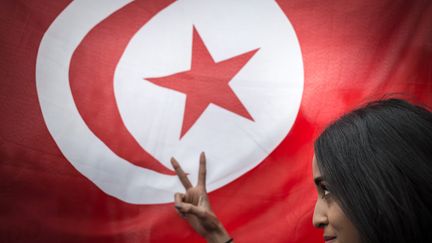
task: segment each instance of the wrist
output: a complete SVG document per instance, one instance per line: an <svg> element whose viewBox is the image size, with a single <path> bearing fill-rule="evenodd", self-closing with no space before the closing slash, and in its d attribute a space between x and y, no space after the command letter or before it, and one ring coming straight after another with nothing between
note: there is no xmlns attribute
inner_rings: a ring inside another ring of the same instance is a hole
<svg viewBox="0 0 432 243"><path fill-rule="evenodd" d="M225 229L222 225L220 225L217 230L214 231L205 236L206 241L209 243L223 243L227 242L232 238Z"/></svg>

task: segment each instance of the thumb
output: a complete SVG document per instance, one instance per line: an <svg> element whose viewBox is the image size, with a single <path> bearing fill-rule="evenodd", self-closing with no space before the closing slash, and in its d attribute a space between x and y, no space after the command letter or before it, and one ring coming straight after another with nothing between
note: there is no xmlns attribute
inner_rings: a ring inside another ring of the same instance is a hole
<svg viewBox="0 0 432 243"><path fill-rule="evenodd" d="M190 214L194 215L199 218L205 218L207 214L205 210L203 208L195 206L195 205L187 203L178 203L176 206L177 209L182 213L186 214Z"/></svg>

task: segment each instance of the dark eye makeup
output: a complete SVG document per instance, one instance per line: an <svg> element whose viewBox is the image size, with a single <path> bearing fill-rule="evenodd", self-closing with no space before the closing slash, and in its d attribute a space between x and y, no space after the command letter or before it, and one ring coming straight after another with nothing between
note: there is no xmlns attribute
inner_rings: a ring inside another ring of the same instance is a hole
<svg viewBox="0 0 432 243"><path fill-rule="evenodd" d="M322 182L319 184L319 188L321 192L322 196L322 198L328 198L329 194L330 196L330 191L329 191L327 186Z"/></svg>
<svg viewBox="0 0 432 243"><path fill-rule="evenodd" d="M330 195L330 190L329 192L328 187L325 182L323 178L322 177L318 177L314 179L314 181L317 187L318 191L318 192L321 196L321 197L325 199L329 197Z"/></svg>

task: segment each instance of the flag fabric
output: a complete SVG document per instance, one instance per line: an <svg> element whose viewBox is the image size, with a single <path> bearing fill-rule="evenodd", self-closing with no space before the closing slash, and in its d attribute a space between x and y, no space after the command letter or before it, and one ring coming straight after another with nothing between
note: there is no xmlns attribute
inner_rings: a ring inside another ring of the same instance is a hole
<svg viewBox="0 0 432 243"><path fill-rule="evenodd" d="M327 124L345 112L365 102L391 95L432 107L432 4L428 1L303 1L299 0L259 1L138 1L1 0L0 5L0 114L0 242L204 242L176 213L172 204L174 192L183 190L169 165L169 156L177 156L194 182L200 151L208 152L208 186L212 208L237 242L322 242L322 232L312 227L312 217L316 195L312 180L311 165L314 139Z"/></svg>

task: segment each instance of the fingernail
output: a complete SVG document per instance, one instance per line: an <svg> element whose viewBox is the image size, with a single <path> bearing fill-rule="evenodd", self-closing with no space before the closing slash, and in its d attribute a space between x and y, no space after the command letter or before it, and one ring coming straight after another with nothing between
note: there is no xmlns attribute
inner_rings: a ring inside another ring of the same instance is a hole
<svg viewBox="0 0 432 243"><path fill-rule="evenodd" d="M174 157L171 157L170 161L173 166L173 167L177 167L178 165L178 164Z"/></svg>

